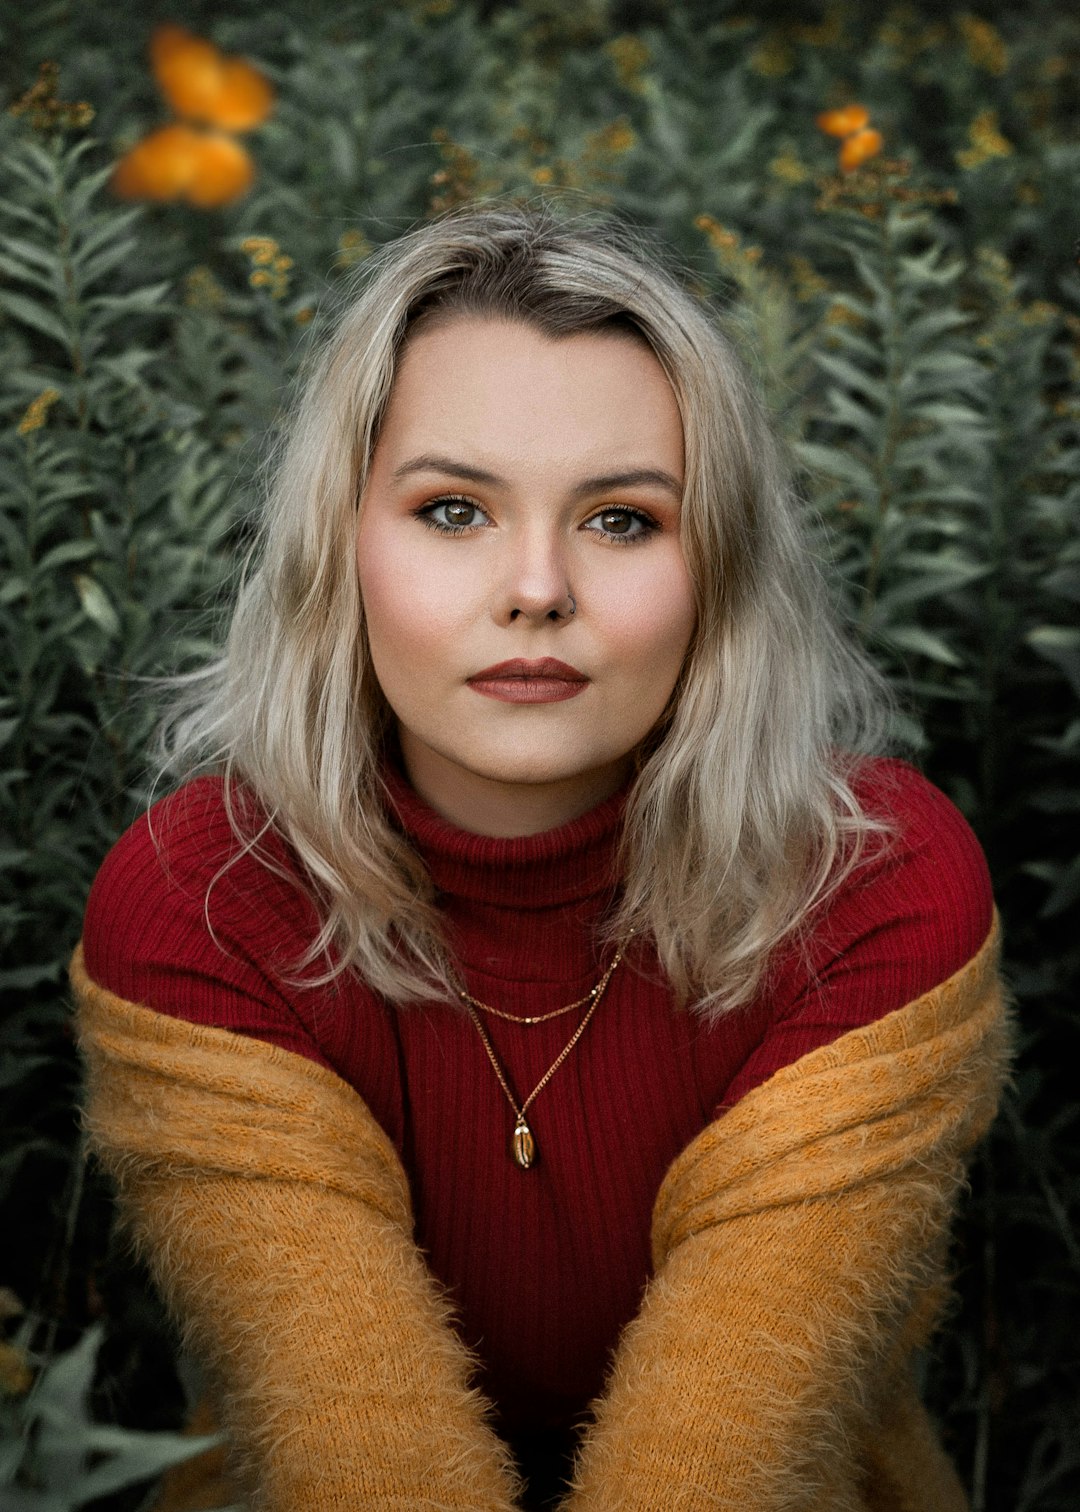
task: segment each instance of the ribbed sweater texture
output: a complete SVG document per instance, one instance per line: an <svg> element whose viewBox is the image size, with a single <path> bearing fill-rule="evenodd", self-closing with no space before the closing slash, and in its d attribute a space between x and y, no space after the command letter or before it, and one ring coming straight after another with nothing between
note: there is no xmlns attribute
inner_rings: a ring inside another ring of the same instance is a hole
<svg viewBox="0 0 1080 1512"><path fill-rule="evenodd" d="M314 905L287 875L296 865L275 841L280 877L250 855L221 870L237 851L218 781L201 779L166 799L128 831L106 859L89 900L84 938L86 968L92 980L119 997L179 1018L255 1036L327 1067L357 1091L393 1144L409 1178L418 1243L456 1311L459 1332L483 1365L478 1384L496 1406L498 1427L510 1438L578 1422L601 1391L620 1333L638 1310L651 1270L649 1219L665 1172L702 1130L782 1067L903 1006L959 970L986 940L993 911L985 860L969 828L949 800L906 763L884 760L864 763L857 786L864 805L896 822L899 837L850 879L817 924L808 950L781 953L757 1002L708 1027L690 1011L676 1012L656 956L643 941L628 950L583 1038L529 1111L540 1152L535 1168L521 1172L509 1158L512 1113L470 1019L455 1002L392 1008L351 976L315 989L286 982L317 927ZM594 944L593 928L617 896L614 855L627 796L626 788L569 824L529 837L501 840L457 830L420 799L399 771L387 768L391 814L429 866L464 983L473 996L517 1015L540 1015L588 993L610 958ZM577 1013L528 1028L487 1017L484 1023L520 1102L567 1043Z"/></svg>

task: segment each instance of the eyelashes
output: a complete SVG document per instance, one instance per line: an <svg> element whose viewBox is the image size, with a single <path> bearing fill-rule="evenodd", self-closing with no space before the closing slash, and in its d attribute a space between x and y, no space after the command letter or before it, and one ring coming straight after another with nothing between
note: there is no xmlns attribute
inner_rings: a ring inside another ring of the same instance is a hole
<svg viewBox="0 0 1080 1512"><path fill-rule="evenodd" d="M635 545L646 540L660 529L657 522L641 510L626 506L618 506L600 510L589 519L596 520L606 517L638 522L642 528L632 532L627 532L602 528L594 532L612 544L623 546ZM453 506L471 510L476 514L483 515L484 511L473 500L461 495L444 495L414 512L427 528L447 535L461 536L481 527L471 520L467 523L447 523L435 518L434 511Z"/></svg>
<svg viewBox="0 0 1080 1512"><path fill-rule="evenodd" d="M424 508L416 511L416 516L434 531L442 531L442 535L464 535L468 531L475 531L479 523L473 516L487 517L478 504L458 493L449 493L431 503L425 503ZM444 520L436 520L436 510L451 510L461 514L467 514L470 519Z"/></svg>

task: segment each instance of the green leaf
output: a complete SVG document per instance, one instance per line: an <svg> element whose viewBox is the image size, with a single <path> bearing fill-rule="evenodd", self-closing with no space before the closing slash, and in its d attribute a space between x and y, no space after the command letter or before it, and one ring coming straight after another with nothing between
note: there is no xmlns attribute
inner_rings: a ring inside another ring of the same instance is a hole
<svg viewBox="0 0 1080 1512"><path fill-rule="evenodd" d="M1069 626L1040 626L1028 632L1026 640L1039 655L1059 668L1068 680L1074 692L1080 697L1080 629Z"/></svg>
<svg viewBox="0 0 1080 1512"><path fill-rule="evenodd" d="M49 296L55 298L58 292L58 275L55 276L43 273L36 268L29 266L15 258L0 254L0 272L10 279L31 284Z"/></svg>
<svg viewBox="0 0 1080 1512"><path fill-rule="evenodd" d="M21 323L54 339L67 349L70 343L70 333L61 320L51 311L25 295L11 292L0 291L0 306Z"/></svg>
<svg viewBox="0 0 1080 1512"><path fill-rule="evenodd" d="M149 285L122 295L99 295L87 301L88 308L117 315L149 312L161 304L171 289L170 282L162 282L157 284Z"/></svg>
<svg viewBox="0 0 1080 1512"><path fill-rule="evenodd" d="M958 668L964 664L940 636L919 626L892 626L879 634L882 643L892 648L917 654L940 664Z"/></svg>
<svg viewBox="0 0 1080 1512"><path fill-rule="evenodd" d="M80 539L61 543L44 554L37 565L37 571L44 573L75 561L83 561L100 553L100 548L94 540Z"/></svg>
<svg viewBox="0 0 1080 1512"><path fill-rule="evenodd" d="M58 278L62 267L61 260L51 246L45 247L29 240L7 234L0 243L5 254L16 257L22 261L33 265L43 272L54 278Z"/></svg>
<svg viewBox="0 0 1080 1512"><path fill-rule="evenodd" d="M77 574L74 580L81 604L87 617L111 638L120 634L121 624L116 611L101 585L94 579L84 574Z"/></svg>
<svg viewBox="0 0 1080 1512"><path fill-rule="evenodd" d="M808 470L845 483L864 503L876 499L878 491L877 481L871 469L848 448L829 447L816 443L799 441L795 448L798 459Z"/></svg>
<svg viewBox="0 0 1080 1512"><path fill-rule="evenodd" d="M840 382L844 387L868 398L872 404L879 407L885 396L884 384L880 375L866 373L847 360L832 353L819 351L815 355L814 360L821 369Z"/></svg>
<svg viewBox="0 0 1080 1512"><path fill-rule="evenodd" d="M115 170L114 165L110 165L80 180L76 185L71 194L68 210L70 220L75 223L81 220L91 202L111 178Z"/></svg>

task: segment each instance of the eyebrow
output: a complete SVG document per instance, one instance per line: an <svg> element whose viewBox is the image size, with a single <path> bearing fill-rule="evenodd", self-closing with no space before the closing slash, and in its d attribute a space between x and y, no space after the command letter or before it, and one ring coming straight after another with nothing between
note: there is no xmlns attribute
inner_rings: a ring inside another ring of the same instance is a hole
<svg viewBox="0 0 1080 1512"><path fill-rule="evenodd" d="M572 497L580 499L591 494L618 488L647 484L663 487L681 500L683 487L673 475L662 469L642 468L594 476L577 483L571 491ZM439 472L470 482L503 488L510 486L506 480L486 470L467 465L446 457L430 454L424 454L411 459L396 469L391 480L396 482L414 473L430 471Z"/></svg>

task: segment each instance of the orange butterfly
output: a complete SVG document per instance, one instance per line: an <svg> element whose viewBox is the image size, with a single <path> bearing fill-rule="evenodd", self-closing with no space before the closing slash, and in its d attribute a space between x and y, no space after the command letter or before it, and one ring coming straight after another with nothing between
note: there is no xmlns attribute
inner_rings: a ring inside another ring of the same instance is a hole
<svg viewBox="0 0 1080 1512"><path fill-rule="evenodd" d="M819 114L816 119L817 127L827 134L844 139L839 151L838 160L840 168L845 172L850 172L881 151L885 141L879 131L869 126L869 112L863 105L851 104L844 107Z"/></svg>
<svg viewBox="0 0 1080 1512"><path fill-rule="evenodd" d="M165 24L154 30L150 45L151 64L159 87L175 113L214 131L176 122L158 129L143 138L120 161L112 178L112 190L124 198L163 201L182 199L202 209L227 204L245 194L254 180L254 163L245 148L226 133L247 131L265 122L274 107L274 91L267 78L247 61L223 54L211 43L175 25Z"/></svg>

